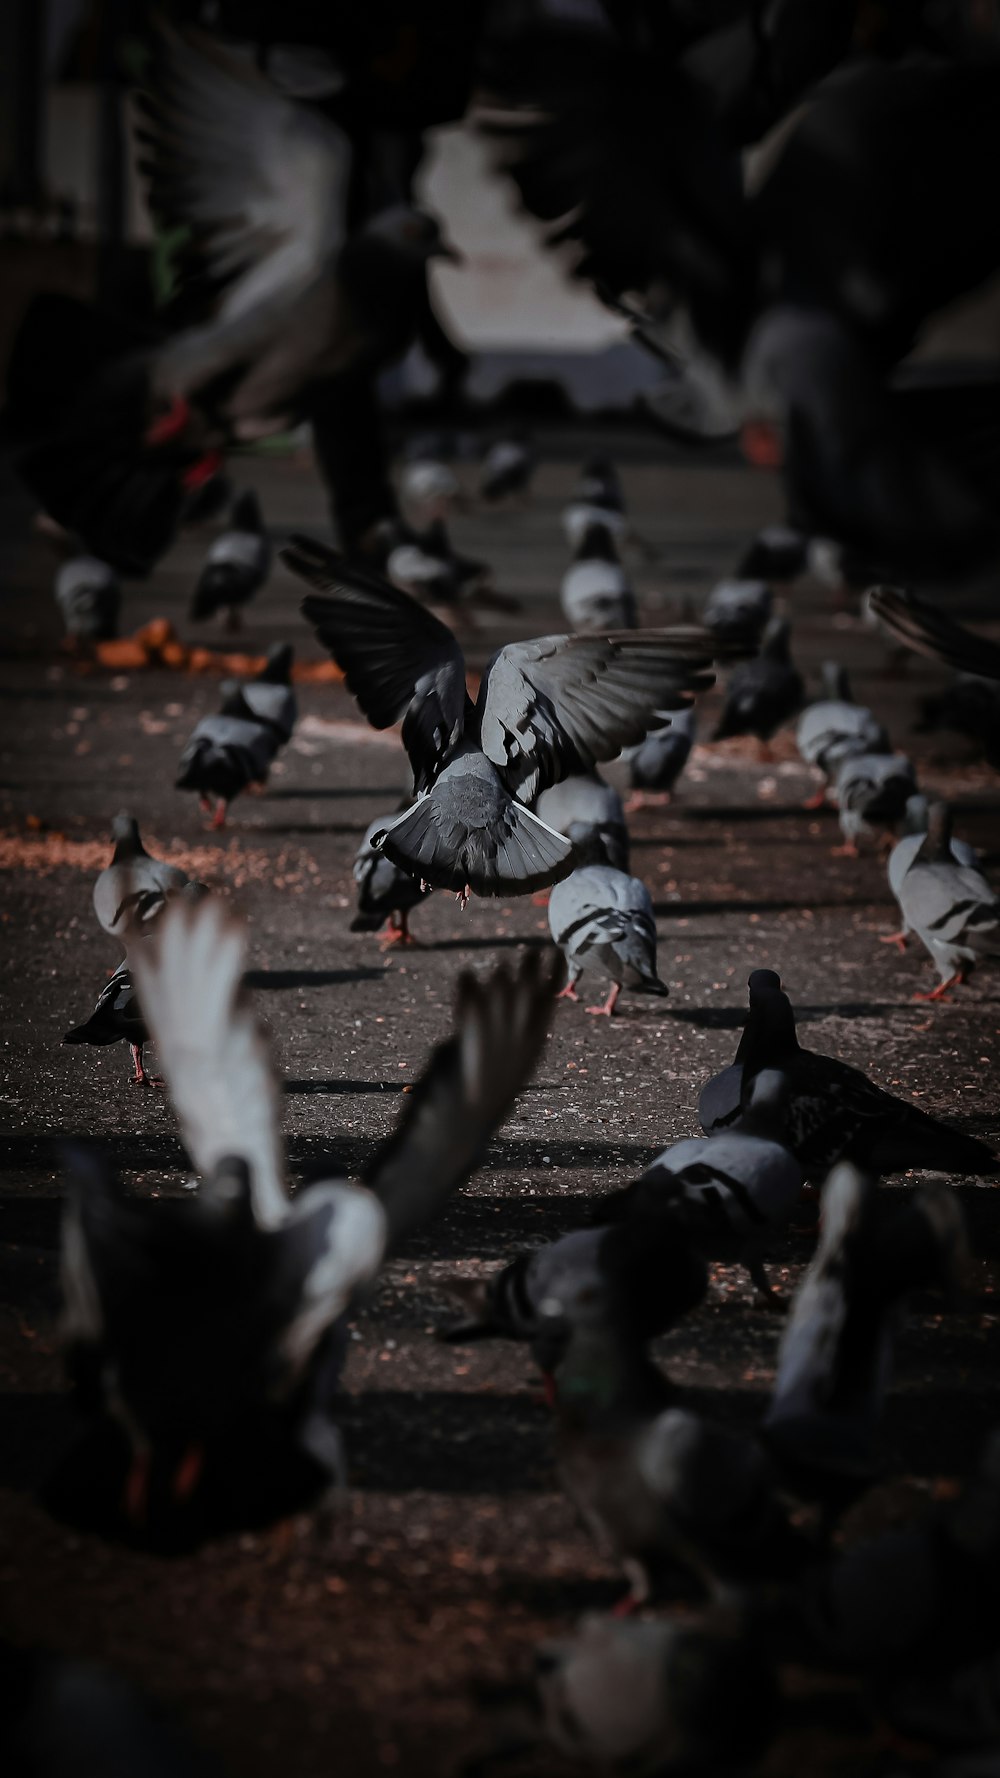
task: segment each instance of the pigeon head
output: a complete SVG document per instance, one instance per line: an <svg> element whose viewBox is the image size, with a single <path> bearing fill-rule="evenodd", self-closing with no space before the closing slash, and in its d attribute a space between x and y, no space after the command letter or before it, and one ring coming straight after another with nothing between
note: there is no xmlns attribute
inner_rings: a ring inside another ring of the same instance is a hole
<svg viewBox="0 0 1000 1778"><path fill-rule="evenodd" d="M277 643L269 649L265 666L256 677L260 682L286 685L291 682L291 672L294 659L294 647L287 643Z"/></svg>
<svg viewBox="0 0 1000 1778"><path fill-rule="evenodd" d="M758 969L752 971L748 979L749 1000L751 1007L768 996L782 991L779 973L769 969Z"/></svg>
<svg viewBox="0 0 1000 1778"><path fill-rule="evenodd" d="M951 857L952 823L951 809L945 801L935 801L928 806L926 836L919 850L920 862L948 861Z"/></svg>
<svg viewBox="0 0 1000 1778"><path fill-rule="evenodd" d="M111 825L111 836L115 846L114 861L144 853L137 819L126 811L121 811L114 818Z"/></svg>
<svg viewBox="0 0 1000 1778"><path fill-rule="evenodd" d="M823 694L826 699L851 704L853 700L848 676L846 668L834 661L824 661L821 667L821 682Z"/></svg>
<svg viewBox="0 0 1000 1778"><path fill-rule="evenodd" d="M443 235L436 219L425 212L407 205L395 205L383 209L366 222L363 233L368 237L386 244L400 257L415 263L423 263L433 258L444 258L460 264L463 256Z"/></svg>
<svg viewBox="0 0 1000 1778"><path fill-rule="evenodd" d="M923 834L927 832L929 811L929 800L923 793L917 793L907 799L903 818L902 829L905 835Z"/></svg>
<svg viewBox="0 0 1000 1778"><path fill-rule="evenodd" d="M264 526L263 516L257 495L253 489L247 489L242 492L233 505L230 517L230 525L234 530L259 534L263 532Z"/></svg>

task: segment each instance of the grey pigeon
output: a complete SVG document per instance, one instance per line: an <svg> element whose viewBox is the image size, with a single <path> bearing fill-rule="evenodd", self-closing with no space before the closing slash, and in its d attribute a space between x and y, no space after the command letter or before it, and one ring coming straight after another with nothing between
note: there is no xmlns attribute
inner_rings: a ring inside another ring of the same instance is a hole
<svg viewBox="0 0 1000 1778"><path fill-rule="evenodd" d="M917 935L938 970L938 987L916 998L935 1000L943 998L951 987L964 981L980 961L1000 959L1000 898L979 870L954 858L950 811L943 801L930 805L927 831L895 890L903 918L903 930Z"/></svg>
<svg viewBox="0 0 1000 1778"><path fill-rule="evenodd" d="M111 863L98 875L93 892L94 911L103 930L123 943L149 929L163 912L168 900L179 893L190 881L186 872L148 853L143 845L137 820L129 813L123 810L113 819L111 831L114 848Z"/></svg>
<svg viewBox="0 0 1000 1778"><path fill-rule="evenodd" d="M105 1502L107 1516L134 1536L170 1541L177 1548L242 1523L264 1523L302 1506L342 1477L342 1453L331 1409L346 1340L344 1318L391 1252L444 1204L474 1168L543 1049L552 998L553 978L537 955L459 983L455 1033L437 1048L394 1130L354 1181L331 1174L288 1199L280 1121L281 1087L255 1015L242 993L246 930L215 898L174 906L151 943L135 947L134 974L186 1149L203 1182L193 1202L157 1204L120 1198L100 1161L87 1152L70 1156L71 1186L63 1238L64 1333L75 1377L88 1386L124 1443L126 1471Z"/></svg>
<svg viewBox="0 0 1000 1778"><path fill-rule="evenodd" d="M401 590L426 603L454 605L486 585L491 573L484 562L460 556L453 548L443 520L439 518L432 521L422 533L394 521L392 526L396 539L386 558L385 571L388 579Z"/></svg>
<svg viewBox="0 0 1000 1778"><path fill-rule="evenodd" d="M887 861L887 875L890 889L901 908L900 893L904 877L917 856L927 833L930 800L920 792L907 799L902 823L903 833L892 848ZM955 863L976 871L980 869L979 853L968 842L952 837L950 843L950 856ZM880 942L893 945L904 951L910 931L904 918L903 924L896 933L880 936Z"/></svg>
<svg viewBox="0 0 1000 1778"><path fill-rule="evenodd" d="M515 493L527 493L536 465L535 454L526 436L519 431L497 440L488 447L482 459L479 477L479 493L483 499L493 503Z"/></svg>
<svg viewBox="0 0 1000 1778"><path fill-rule="evenodd" d="M828 661L821 666L823 695L803 711L797 726L796 739L799 752L804 762L822 772L827 783L832 782L841 763L850 755L890 752L888 736L869 708L854 702L846 669L836 662ZM825 787L806 806L819 808L825 799Z"/></svg>
<svg viewBox="0 0 1000 1778"><path fill-rule="evenodd" d="M272 564L272 548L256 492L247 489L235 500L227 527L211 544L191 599L189 615L196 622L226 610L230 629L238 627L240 608L248 603L266 582Z"/></svg>
<svg viewBox="0 0 1000 1778"><path fill-rule="evenodd" d="M64 1043L103 1046L125 1039L130 1045L134 1068L130 1084L141 1086L157 1084L144 1068L142 1053L149 1036L139 1005L128 962L124 959L102 989L90 1018L84 1023L70 1030L63 1039Z"/></svg>
<svg viewBox="0 0 1000 1778"><path fill-rule="evenodd" d="M240 714L272 731L279 744L283 745L291 738L298 715L298 704L291 680L294 651L288 643L277 643L270 648L264 666L253 679L239 683Z"/></svg>
<svg viewBox="0 0 1000 1778"><path fill-rule="evenodd" d="M122 595L120 583L114 570L105 562L93 556L73 556L61 564L57 571L54 584L55 599L69 637L81 641L98 641L114 638L117 634Z"/></svg>
<svg viewBox="0 0 1000 1778"><path fill-rule="evenodd" d="M572 775L545 789L536 800L534 812L548 827L570 839L577 864L605 863L617 870L627 871L629 856L629 841L624 809L618 792L595 773Z"/></svg>
<svg viewBox="0 0 1000 1778"><path fill-rule="evenodd" d="M904 1293L932 1286L952 1290L962 1282L968 1257L961 1209L953 1193L944 1185L924 1184L903 1207L886 1201L872 1180L847 1161L839 1163L823 1187L819 1242L814 1258L798 1290L781 1343L775 1384L763 1431L769 1449L797 1492L825 1495L836 1505L873 1479L891 1357L892 1311Z"/></svg>
<svg viewBox="0 0 1000 1778"><path fill-rule="evenodd" d="M665 718L663 726L654 728L641 743L625 752L624 757L628 763L632 785L640 796L631 800L630 807L641 806L640 797L644 801L651 800L643 793L652 793L660 797L669 797L688 761L696 736L697 715L693 707Z"/></svg>
<svg viewBox="0 0 1000 1778"><path fill-rule="evenodd" d="M563 614L574 631L583 632L633 629L637 624L635 596L619 558L612 531L601 521L587 526L575 552L575 559L564 575L560 586L560 603Z"/></svg>
<svg viewBox="0 0 1000 1778"><path fill-rule="evenodd" d="M555 636L507 645L486 666L475 705L467 696L465 659L452 632L412 599L373 576L356 571L325 546L299 537L281 553L292 570L334 596L308 596L302 610L338 663L369 721L380 730L402 720L402 738L414 770L415 805L386 829L381 845L393 861L432 886L493 896L526 893L548 887L572 867L572 847L525 807L544 789L570 774L588 771L646 734L656 709L681 707L709 683L706 633L692 628L594 636Z"/></svg>
<svg viewBox="0 0 1000 1778"><path fill-rule="evenodd" d="M804 684L791 659L789 645L790 627L786 619L772 617L765 630L759 654L753 659L736 667L729 678L723 710L714 734L715 740L750 734L765 742L800 708L804 694Z"/></svg>
<svg viewBox="0 0 1000 1778"><path fill-rule="evenodd" d="M708 597L702 612L702 621L707 627L751 653L757 649L773 610L773 592L769 583L762 579L728 579L717 583Z"/></svg>
<svg viewBox="0 0 1000 1778"><path fill-rule="evenodd" d="M177 788L197 791L203 813L211 812L211 795L217 798L211 824L216 830L224 825L229 803L251 784L263 785L279 748L278 737L268 725L246 715L242 688L236 681L223 684L221 711L203 716L192 733L179 759L175 784Z"/></svg>
<svg viewBox="0 0 1000 1778"><path fill-rule="evenodd" d="M744 1082L764 1070L777 1070L784 1076L788 1089L786 1141L809 1178L822 1179L839 1160L846 1159L873 1173L926 1169L958 1174L989 1175L997 1171L1000 1161L987 1144L957 1130L876 1086L858 1068L799 1046L793 1010L775 971L755 969L749 977L749 1012L734 1063L708 1082L699 1099L698 1116L706 1135L727 1127L740 1118Z"/></svg>
<svg viewBox="0 0 1000 1778"><path fill-rule="evenodd" d="M354 862L353 875L358 888L357 912L351 923L351 930L357 932L376 932L390 922L383 943L409 945L417 942L409 930L408 919L410 911L424 899L424 893L413 877L399 868L372 843L375 836L386 829L387 818L376 818L367 829Z"/></svg>
<svg viewBox="0 0 1000 1778"><path fill-rule="evenodd" d="M728 1617L713 1618L625 1621L616 1616L591 1614L570 1635L538 1645L534 1659L534 1681L544 1738L577 1770L586 1767L643 1778L661 1778L669 1772L725 1772L741 1770L763 1752L778 1720L775 1676L756 1641Z"/></svg>
<svg viewBox="0 0 1000 1778"><path fill-rule="evenodd" d="M804 1171L783 1141L788 1092L782 1074L766 1069L754 1078L746 1105L733 1125L709 1137L681 1139L654 1159L639 1179L600 1208L606 1209L610 1203L630 1219L652 1211L654 1207L671 1207L708 1259L742 1262L765 1303L777 1303L763 1260L773 1233L787 1223L801 1195Z"/></svg>
<svg viewBox="0 0 1000 1778"><path fill-rule="evenodd" d="M610 978L613 985L605 1004L587 1008L588 1012L611 1017L623 986L640 993L666 996L669 990L656 974L656 930L650 894L641 880L606 866L594 865L576 869L553 889L548 906L549 932L567 960L570 975L560 997L578 999L574 986L584 972L592 969Z"/></svg>
<svg viewBox="0 0 1000 1778"><path fill-rule="evenodd" d="M907 803L917 788L913 763L903 754L873 752L847 754L837 767L833 788L844 845L837 849L844 856L858 856L858 841L863 835L872 836L891 831L903 817Z"/></svg>
<svg viewBox="0 0 1000 1778"><path fill-rule="evenodd" d="M628 530L623 492L620 479L614 465L606 457L594 457L585 464L571 500L562 513L563 528L570 548L577 553L590 526L602 526L617 540L623 540Z"/></svg>
<svg viewBox="0 0 1000 1778"><path fill-rule="evenodd" d="M786 525L773 525L765 527L756 534L739 561L736 572L737 579L762 579L769 582L784 583L795 581L805 573L808 563L808 537L800 531Z"/></svg>
<svg viewBox="0 0 1000 1778"><path fill-rule="evenodd" d="M454 470L445 457L437 440L425 438L417 440L400 471L400 493L403 505L412 518L427 521L447 518L454 506L461 502L462 489Z"/></svg>

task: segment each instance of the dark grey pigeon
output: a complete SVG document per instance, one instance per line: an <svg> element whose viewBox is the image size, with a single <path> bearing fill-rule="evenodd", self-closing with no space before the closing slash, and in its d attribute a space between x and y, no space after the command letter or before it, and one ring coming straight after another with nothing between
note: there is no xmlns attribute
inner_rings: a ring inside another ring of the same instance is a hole
<svg viewBox="0 0 1000 1778"><path fill-rule="evenodd" d="M529 489L536 465L536 457L528 439L522 432L516 432L496 441L489 446L482 459L479 477L479 492L482 498L490 502L501 500L513 494L525 494Z"/></svg>
<svg viewBox="0 0 1000 1778"><path fill-rule="evenodd" d="M149 1036L139 1005L128 962L125 958L102 989L90 1018L84 1023L70 1030L63 1039L64 1043L103 1046L123 1040L130 1044L134 1068L130 1084L144 1086L160 1084L144 1069L142 1053Z"/></svg>
<svg viewBox="0 0 1000 1778"><path fill-rule="evenodd" d="M740 559L736 571L736 578L782 583L794 582L805 573L808 565L809 539L804 533L785 525L771 525L758 532Z"/></svg>
<svg viewBox="0 0 1000 1778"><path fill-rule="evenodd" d="M212 542L191 598L189 616L198 622L226 610L230 629L238 628L240 608L248 603L266 582L271 568L273 552L257 495L253 490L246 490L235 500L227 528Z"/></svg>
<svg viewBox="0 0 1000 1778"><path fill-rule="evenodd" d="M775 1232L786 1224L800 1198L804 1171L784 1142L788 1090L780 1073L766 1069L755 1077L745 1106L732 1126L707 1137L681 1139L653 1160L639 1179L598 1209L613 1208L630 1219L670 1206L707 1259L742 1262L765 1304L781 1303L773 1292L763 1260Z"/></svg>
<svg viewBox="0 0 1000 1778"><path fill-rule="evenodd" d="M93 892L94 911L103 930L123 943L149 929L162 913L169 899L179 893L190 881L185 871L147 853L142 843L138 823L130 813L122 811L113 819L111 833L114 846L112 860L96 879Z"/></svg>
<svg viewBox="0 0 1000 1778"><path fill-rule="evenodd" d="M152 942L135 947L134 974L186 1150L203 1182L194 1200L151 1203L119 1196L101 1161L88 1152L73 1154L63 1245L64 1328L72 1369L119 1451L118 1472L106 1481L103 1526L174 1549L240 1525L264 1523L302 1507L342 1479L342 1449L331 1409L346 1342L345 1317L398 1245L439 1209L476 1166L544 1047L554 982L537 952L484 978L465 975L459 983L455 1033L435 1050L395 1129L353 1181L332 1164L329 1176L288 1198L280 1121L281 1089L263 1034L242 989L246 929L211 896L193 907L173 906Z"/></svg>
<svg viewBox="0 0 1000 1778"><path fill-rule="evenodd" d="M567 959L570 977L560 997L576 1000L575 984L584 972L592 969L611 979L613 985L605 1004L588 1008L588 1012L611 1016L623 987L641 993L666 996L669 990L656 974L656 930L650 894L641 880L606 866L590 865L575 870L552 890L548 910L550 934Z"/></svg>
<svg viewBox="0 0 1000 1778"><path fill-rule="evenodd" d="M465 660L453 633L416 602L381 580L354 569L327 547L299 537L281 553L294 572L333 595L307 597L302 610L346 675L347 683L372 725L380 730L402 720L402 738L413 768L417 803L386 829L382 845L391 860L432 886L493 896L526 893L548 887L572 868L572 846L525 807L547 786L613 757L646 733L657 710L681 707L710 682L708 637L692 628L592 636L552 636L506 646L486 666L475 705L467 694Z"/></svg>
<svg viewBox="0 0 1000 1778"><path fill-rule="evenodd" d="M352 873L358 888L357 912L349 928L356 932L378 932L389 922L389 928L383 940L385 946L395 943L406 945L417 943L409 929L408 920L410 911L424 899L424 893L414 878L394 864L372 843L375 836L384 831L392 817L378 818L369 825L355 859Z"/></svg>
<svg viewBox="0 0 1000 1778"><path fill-rule="evenodd" d="M264 784L280 745L272 727L246 715L242 687L236 682L229 682L222 687L223 697L219 713L206 715L196 725L179 760L175 782L177 788L197 791L203 813L211 812L211 796L217 798L211 824L216 830L224 825L229 803L251 784Z"/></svg>
<svg viewBox="0 0 1000 1778"><path fill-rule="evenodd" d="M786 619L772 617L765 630L759 655L734 669L727 686L724 707L713 738L717 740L740 735L753 735L764 743L800 709L804 694L804 684L791 659L789 645L790 627Z"/></svg>
<svg viewBox="0 0 1000 1778"><path fill-rule="evenodd" d="M887 734L870 709L854 702L846 669L836 662L828 661L821 666L823 695L803 711L797 727L796 739L799 752L804 762L822 772L827 783L832 783L841 764L850 755L888 753L890 748ZM808 806L821 806L826 795L825 788L818 791Z"/></svg>
<svg viewBox="0 0 1000 1778"><path fill-rule="evenodd" d="M597 520L587 526L575 551L575 559L563 577L560 589L560 604L566 620L575 632L596 632L634 629L637 624L636 602L628 577L619 559L613 532L603 523Z"/></svg>
<svg viewBox="0 0 1000 1778"><path fill-rule="evenodd" d="M121 585L115 572L107 563L93 556L73 556L61 564L56 574L54 586L55 599L69 637L81 641L99 641L113 638L117 635L122 596Z"/></svg>
<svg viewBox="0 0 1000 1778"><path fill-rule="evenodd" d="M707 1135L739 1120L744 1077L751 1079L764 1070L777 1070L784 1076L788 1089L786 1141L809 1178L822 1179L843 1158L874 1174L913 1169L986 1176L997 1172L1000 1162L987 1144L963 1133L877 1087L859 1069L800 1047L792 1007L774 970L754 970L749 977L749 1012L734 1063L707 1083L699 1099L698 1116Z"/></svg>
<svg viewBox="0 0 1000 1778"><path fill-rule="evenodd" d="M957 983L964 982L979 962L1000 960L1000 899L979 869L959 862L954 857L950 810L942 801L930 806L927 831L896 892L903 918L903 930L917 935L938 970L939 983L935 989L916 998L939 1000Z"/></svg>
<svg viewBox="0 0 1000 1778"><path fill-rule="evenodd" d="M630 802L630 807L638 807L650 799L640 793L650 792L667 799L686 766L695 740L697 719L695 709L689 708L665 719L663 727L654 728L640 744L626 751L623 756L628 763L632 785L641 795Z"/></svg>
<svg viewBox="0 0 1000 1778"><path fill-rule="evenodd" d="M577 864L604 863L618 870L627 871L629 859L629 841L624 809L618 792L595 773L574 775L563 779L542 792L536 801L534 813L548 826L569 839L573 846Z"/></svg>
<svg viewBox="0 0 1000 1778"><path fill-rule="evenodd" d="M298 715L298 706L291 679L294 651L289 643L277 643L269 649L265 665L253 679L239 684L240 714L272 731L278 743L283 745L291 738Z"/></svg>
<svg viewBox="0 0 1000 1778"><path fill-rule="evenodd" d="M844 844L838 850L845 856L858 856L858 840L863 836L873 837L881 833L891 832L904 816L907 803L918 787L912 761L903 754L873 752L869 753L851 753L842 758L836 770L833 789Z"/></svg>
<svg viewBox="0 0 1000 1778"><path fill-rule="evenodd" d="M716 584L705 603L701 619L707 627L750 653L756 651L772 613L773 605L773 592L769 582L763 579L727 579Z"/></svg>

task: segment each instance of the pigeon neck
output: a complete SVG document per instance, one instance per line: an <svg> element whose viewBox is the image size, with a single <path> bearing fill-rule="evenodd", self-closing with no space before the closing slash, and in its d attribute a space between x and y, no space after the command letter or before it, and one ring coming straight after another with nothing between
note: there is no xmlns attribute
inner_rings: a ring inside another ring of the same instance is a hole
<svg viewBox="0 0 1000 1778"><path fill-rule="evenodd" d="M952 824L950 810L945 803L934 803L928 811L926 835L919 848L918 857L922 863L935 863L948 861L951 856Z"/></svg>
<svg viewBox="0 0 1000 1778"><path fill-rule="evenodd" d="M125 862L134 858L147 855L137 829L133 829L117 838L113 855L113 863Z"/></svg>
<svg viewBox="0 0 1000 1778"><path fill-rule="evenodd" d="M577 1424L590 1424L616 1414L628 1406L662 1406L666 1387L663 1377L636 1343L610 1323L574 1328L566 1350L554 1372L556 1401L562 1417Z"/></svg>
<svg viewBox="0 0 1000 1778"><path fill-rule="evenodd" d="M821 671L821 679L824 695L828 700L852 704L853 700L847 669L835 662L824 662Z"/></svg>
<svg viewBox="0 0 1000 1778"><path fill-rule="evenodd" d="M768 659L777 662L786 662L790 659L789 648L789 628L785 621L780 619L767 627L760 652Z"/></svg>
<svg viewBox="0 0 1000 1778"><path fill-rule="evenodd" d="M794 1015L786 995L777 992L763 1002L751 1008L735 1058L750 1075L772 1067L779 1067L782 1059L799 1051Z"/></svg>
<svg viewBox="0 0 1000 1778"><path fill-rule="evenodd" d="M606 527L601 525L589 525L585 531L577 552L577 560L597 560L613 562L617 559L614 543L610 533Z"/></svg>

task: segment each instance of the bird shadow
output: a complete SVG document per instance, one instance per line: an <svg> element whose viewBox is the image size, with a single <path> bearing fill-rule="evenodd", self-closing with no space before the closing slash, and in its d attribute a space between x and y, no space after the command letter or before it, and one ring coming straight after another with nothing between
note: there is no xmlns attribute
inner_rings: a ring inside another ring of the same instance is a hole
<svg viewBox="0 0 1000 1778"><path fill-rule="evenodd" d="M341 823L309 822L285 822L273 824L262 824L252 831L262 835L273 836L354 836L363 834L367 823L360 818L356 821Z"/></svg>
<svg viewBox="0 0 1000 1778"><path fill-rule="evenodd" d="M400 1081L366 1081L323 1079L305 1080L284 1080L284 1093L291 1095L338 1095L391 1093L402 1094L405 1090L407 1083Z"/></svg>
<svg viewBox="0 0 1000 1778"><path fill-rule="evenodd" d="M357 797L383 798L392 803L393 808L399 802L401 793L398 785L392 787L359 785L348 786L306 787L292 787L268 788L267 803L283 800L315 801Z"/></svg>
<svg viewBox="0 0 1000 1778"><path fill-rule="evenodd" d="M663 1009L665 1018L707 1029L723 1029L742 1030L747 1018L747 1007L686 1007L674 1006ZM805 1024L818 1021L828 1016L859 1018L883 1016L900 1009L900 1003L879 1003L859 1002L795 1007L796 1024Z"/></svg>
<svg viewBox="0 0 1000 1778"><path fill-rule="evenodd" d="M265 969L249 971L244 979L248 988L261 991L296 989L311 987L338 986L381 978L385 970L374 968L360 967L346 970L269 970Z"/></svg>
<svg viewBox="0 0 1000 1778"><path fill-rule="evenodd" d="M680 918L710 914L802 912L803 899L768 899L758 900L737 898L705 900L653 902L654 916ZM870 905L870 894L856 897L841 897L825 900L808 899L810 910L851 908L861 905Z"/></svg>

